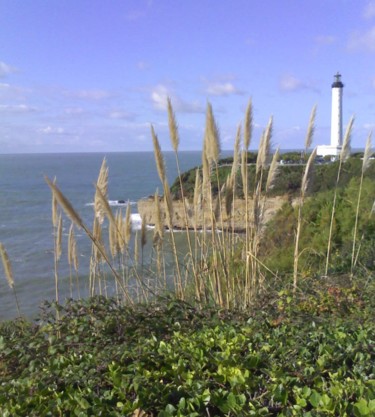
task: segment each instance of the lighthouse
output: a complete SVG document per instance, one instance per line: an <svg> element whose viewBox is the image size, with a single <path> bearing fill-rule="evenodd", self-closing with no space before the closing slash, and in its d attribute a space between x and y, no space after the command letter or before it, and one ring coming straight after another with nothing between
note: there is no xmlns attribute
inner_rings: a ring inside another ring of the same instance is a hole
<svg viewBox="0 0 375 417"><path fill-rule="evenodd" d="M322 145L317 147L317 155L322 156L330 156L334 158L340 154L342 146L342 134L343 130L342 123L343 92L344 85L341 80L341 75L338 71L334 76L334 81L332 84L332 94L331 117L331 136L330 145Z"/></svg>
<svg viewBox="0 0 375 417"><path fill-rule="evenodd" d="M338 71L335 76L335 80L332 84L332 97L331 120L331 147L335 147L337 148L342 146L342 103L343 89L344 85L341 81L341 75Z"/></svg>

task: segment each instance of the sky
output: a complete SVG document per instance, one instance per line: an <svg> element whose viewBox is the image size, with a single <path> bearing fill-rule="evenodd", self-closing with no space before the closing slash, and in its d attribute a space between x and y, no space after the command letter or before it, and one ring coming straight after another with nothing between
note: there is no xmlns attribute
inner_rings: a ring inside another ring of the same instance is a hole
<svg viewBox="0 0 375 417"><path fill-rule="evenodd" d="M331 85L338 70L342 75L344 128L353 114L355 118L352 147L364 147L368 135L375 126L375 0L15 0L0 0L0 153L85 152L152 151L150 125L154 126L163 151L171 150L165 101L170 96L179 127L181 150L202 150L207 103L211 103L220 133L222 149L233 149L237 127L242 123L248 102L252 99L254 127L250 148L255 149L269 118L273 117L272 146L284 149L303 148L312 106L317 105L316 128L312 146L330 143Z"/></svg>

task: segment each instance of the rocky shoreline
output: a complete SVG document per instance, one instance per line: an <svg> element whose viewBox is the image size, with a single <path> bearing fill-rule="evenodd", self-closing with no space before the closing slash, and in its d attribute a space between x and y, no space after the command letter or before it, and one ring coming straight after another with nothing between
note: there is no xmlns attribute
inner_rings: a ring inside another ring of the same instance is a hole
<svg viewBox="0 0 375 417"><path fill-rule="evenodd" d="M245 200L241 199L235 199L234 206L233 217L226 214L224 202L218 211L222 213L218 221L218 228L228 228L240 232L245 230L245 215L246 211ZM197 210L196 214L191 202L190 204L187 204L188 226L189 229L201 229L205 218L208 223L211 215L209 208L202 210ZM156 221L155 211L155 203L153 197L138 200L138 211L142 218L145 218L147 224L151 225L155 225ZM279 196L266 199L264 218L264 223L267 223L288 200L288 196ZM173 226L177 229L186 229L186 224L184 207L181 200L177 200L173 202ZM163 199L160 199L161 216L164 221L164 226L166 226L166 219ZM249 201L249 217L251 220L253 209L253 203L251 199Z"/></svg>

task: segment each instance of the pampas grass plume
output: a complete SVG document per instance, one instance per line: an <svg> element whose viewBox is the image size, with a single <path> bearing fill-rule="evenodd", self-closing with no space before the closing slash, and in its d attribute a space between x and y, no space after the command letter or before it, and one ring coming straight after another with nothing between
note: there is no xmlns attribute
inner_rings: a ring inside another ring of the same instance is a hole
<svg viewBox="0 0 375 417"><path fill-rule="evenodd" d="M78 214L70 203L58 188L57 185L51 182L48 177L45 177L45 180L51 189L55 198L68 217L75 223L77 227L82 228L83 228L83 224L82 220Z"/></svg>
<svg viewBox="0 0 375 417"><path fill-rule="evenodd" d="M0 241L0 253L2 260L2 262L6 279L10 288L13 289L14 285L14 281L12 269L11 265L10 260L3 244Z"/></svg>
<svg viewBox="0 0 375 417"><path fill-rule="evenodd" d="M244 131L244 147L247 152L249 150L252 134L252 121L253 117L252 112L252 101L250 100L247 107L245 114Z"/></svg>
<svg viewBox="0 0 375 417"><path fill-rule="evenodd" d="M176 121L174 112L172 107L171 100L168 96L167 102L168 112L168 117L169 129L172 145L175 152L178 152L179 140L178 127Z"/></svg>
<svg viewBox="0 0 375 417"><path fill-rule="evenodd" d="M306 137L305 142L305 150L309 149L311 146L314 133L315 129L315 122L317 106L315 104L312 110L309 121Z"/></svg>

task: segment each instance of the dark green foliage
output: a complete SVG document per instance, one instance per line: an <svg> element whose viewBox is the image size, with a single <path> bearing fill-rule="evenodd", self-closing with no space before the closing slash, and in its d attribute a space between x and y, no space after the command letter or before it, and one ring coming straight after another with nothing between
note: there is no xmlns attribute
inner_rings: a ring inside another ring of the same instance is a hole
<svg viewBox="0 0 375 417"><path fill-rule="evenodd" d="M68 302L66 306L59 306L61 321L55 321L54 305L46 305L37 325L21 320L0 324L0 412L2 416L131 416L136 409L144 411L146 416L267 416L372 415L375 405L374 354L375 328L369 307L365 307L367 299L375 295L372 289L341 288L320 283L309 284L310 293L293 298L286 289L251 312L226 312L208 309L199 310L183 302L168 300L150 306L121 307L113 300L95 298L85 301Z"/></svg>
<svg viewBox="0 0 375 417"><path fill-rule="evenodd" d="M310 199L306 201L302 211L303 223L301 237L301 248L304 248L300 256L302 273L308 275L321 273L325 262L330 222L332 209L333 191L327 191L316 194ZM350 270L354 228L359 184L359 177L351 179L347 186L338 190L336 207L333 228L333 256L331 268L331 273L340 273ZM293 209L290 204L286 204L282 210L272 219L267 228L264 239L267 243L264 247L263 256L268 266L275 271L289 273L293 270L293 260L294 238L297 214L297 209ZM357 238L360 243L360 250L358 260L358 269L368 270L375 270L375 215L370 215L375 195L375 183L372 179L364 178L362 196L360 205L359 220L359 230Z"/></svg>
<svg viewBox="0 0 375 417"><path fill-rule="evenodd" d="M270 192L270 196L288 195L295 197L299 195L304 168L304 164L299 164L301 157L300 153L281 154L281 158L288 154L290 158L294 158L298 164L289 164L279 165L278 170L279 170L273 186ZM309 183L309 194L325 191L332 190L335 186L337 178L338 162L333 163L315 164L314 170ZM342 167L339 184L340 188L347 186L350 180L354 177L360 177L362 165L362 160L357 156L350 158ZM181 175L184 192L185 197L192 198L194 190L196 170L198 168L194 168ZM256 178L255 173L256 154L249 153L248 162L249 191L252 193L255 187ZM222 186L226 178L231 173L231 164L234 158L227 158L219 161L219 181ZM181 195L179 179L177 178L170 189L175 199L179 199ZM375 165L373 162L366 172L365 177L375 181ZM238 171L237 182L237 195L243 198L242 189L242 181L240 173ZM213 192L216 193L218 191L216 173L214 169L212 176ZM266 181L268 172L266 171L263 177L263 190Z"/></svg>

